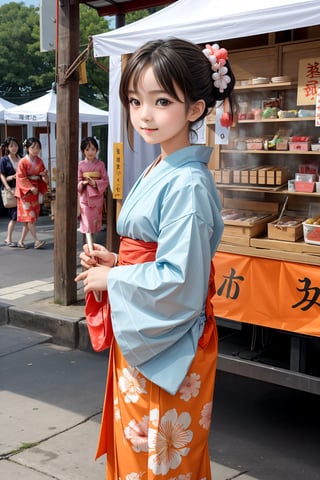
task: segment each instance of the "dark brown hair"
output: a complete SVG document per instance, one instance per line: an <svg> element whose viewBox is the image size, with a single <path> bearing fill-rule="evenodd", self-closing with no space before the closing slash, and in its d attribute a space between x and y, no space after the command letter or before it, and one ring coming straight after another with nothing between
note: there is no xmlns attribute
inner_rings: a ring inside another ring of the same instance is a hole
<svg viewBox="0 0 320 480"><path fill-rule="evenodd" d="M122 75L119 91L121 102L128 111L129 101L128 96L129 84L132 79L135 89L141 73L145 67L151 65L155 76L158 82L165 91L174 98L179 101L176 91L177 86L182 91L187 109L195 102L201 99L204 100L206 106L202 115L196 121L202 120L208 114L209 110L215 106L217 101L222 100L230 96L235 83L235 79L230 67L229 61L226 64L231 81L228 85L227 89L221 92L213 85L211 65L199 46L185 40L172 38L173 39L151 41L147 43L140 48L129 58Z"/></svg>
<svg viewBox="0 0 320 480"><path fill-rule="evenodd" d="M9 151L8 147L9 147L11 143L15 143L18 147L18 154L21 154L21 146L16 138L12 136L8 136L10 137L7 137L1 146L1 150L2 156L8 155Z"/></svg>
<svg viewBox="0 0 320 480"><path fill-rule="evenodd" d="M81 152L84 153L85 149L91 144L98 152L99 148L97 140L93 137L86 137L82 139L80 147Z"/></svg>
<svg viewBox="0 0 320 480"><path fill-rule="evenodd" d="M35 144L39 144L38 145L41 151L42 147L41 143L39 139L35 137L31 137L26 139L25 139L23 143L23 146L26 150L28 152L30 147Z"/></svg>

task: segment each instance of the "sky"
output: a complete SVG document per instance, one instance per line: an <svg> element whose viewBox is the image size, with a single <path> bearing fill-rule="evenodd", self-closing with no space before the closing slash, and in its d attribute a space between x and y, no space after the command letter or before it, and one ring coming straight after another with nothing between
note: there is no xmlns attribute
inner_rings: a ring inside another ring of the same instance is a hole
<svg viewBox="0 0 320 480"><path fill-rule="evenodd" d="M24 3L26 7L33 6L38 7L40 4L40 0L20 0L22 1L14 2L15 3ZM11 3L12 0L0 0L0 6L3 6L4 4Z"/></svg>

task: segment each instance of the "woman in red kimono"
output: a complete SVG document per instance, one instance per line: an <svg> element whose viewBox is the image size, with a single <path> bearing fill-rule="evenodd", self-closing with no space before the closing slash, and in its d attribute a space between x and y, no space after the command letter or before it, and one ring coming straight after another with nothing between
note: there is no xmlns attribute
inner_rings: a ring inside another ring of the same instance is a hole
<svg viewBox="0 0 320 480"><path fill-rule="evenodd" d="M24 242L29 231L34 239L34 248L39 249L46 243L38 239L35 226L35 222L39 216L40 212L39 193L43 194L47 192L49 179L48 172L40 156L41 148L41 142L36 138L32 137L25 140L23 145L26 150L26 155L20 161L17 168L16 185L17 208L18 212L17 219L18 222L24 222L21 237L17 245L20 248L27 248Z"/></svg>

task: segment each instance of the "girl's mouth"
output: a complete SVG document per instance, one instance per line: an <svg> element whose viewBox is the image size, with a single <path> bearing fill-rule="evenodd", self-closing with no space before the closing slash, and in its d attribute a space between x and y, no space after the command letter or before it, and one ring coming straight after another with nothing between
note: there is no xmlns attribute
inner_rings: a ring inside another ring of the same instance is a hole
<svg viewBox="0 0 320 480"><path fill-rule="evenodd" d="M143 132L148 133L152 133L156 131L157 129L155 128L143 127L141 128Z"/></svg>

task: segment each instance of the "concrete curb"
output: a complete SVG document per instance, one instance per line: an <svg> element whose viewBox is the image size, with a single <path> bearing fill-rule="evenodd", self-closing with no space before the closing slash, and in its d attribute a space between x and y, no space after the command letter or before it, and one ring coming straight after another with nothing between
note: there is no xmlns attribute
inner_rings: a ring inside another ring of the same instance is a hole
<svg viewBox="0 0 320 480"><path fill-rule="evenodd" d="M9 325L49 335L53 343L63 346L90 352L94 352L92 348L84 314L84 306L83 301L79 301L76 305L67 306L63 306L53 303L53 298L42 300L29 305L16 306L0 302L0 325Z"/></svg>

